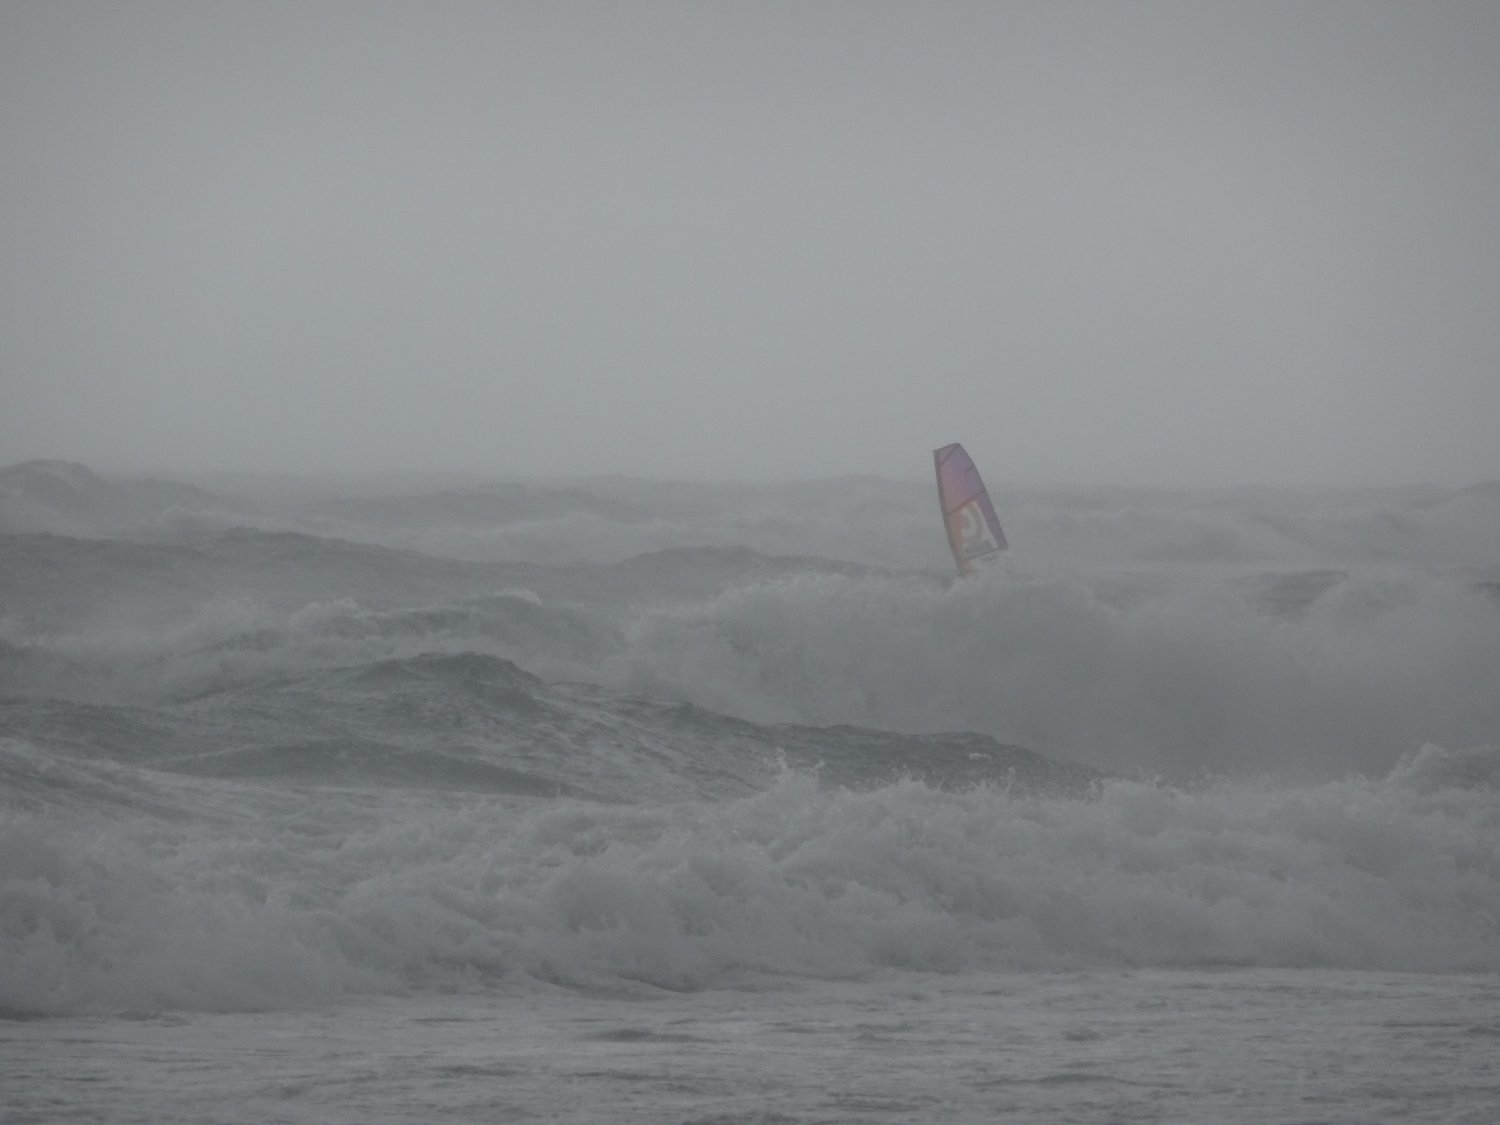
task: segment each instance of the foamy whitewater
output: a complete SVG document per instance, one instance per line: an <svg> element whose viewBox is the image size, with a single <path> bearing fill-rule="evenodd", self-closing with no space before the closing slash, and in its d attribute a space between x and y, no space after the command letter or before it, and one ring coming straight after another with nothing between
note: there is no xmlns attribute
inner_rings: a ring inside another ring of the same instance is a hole
<svg viewBox="0 0 1500 1125"><path fill-rule="evenodd" d="M1500 1085L1500 486L1331 492L1014 489L989 481L1012 550L985 574L957 581L930 484L867 479L749 486L590 481L106 479L79 465L37 461L0 471L0 1122L481 1122L1494 1121Z"/></svg>

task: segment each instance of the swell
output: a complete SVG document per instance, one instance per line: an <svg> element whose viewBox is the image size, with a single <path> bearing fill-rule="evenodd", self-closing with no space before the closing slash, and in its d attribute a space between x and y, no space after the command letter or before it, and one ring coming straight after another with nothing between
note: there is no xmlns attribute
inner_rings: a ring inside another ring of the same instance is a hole
<svg viewBox="0 0 1500 1125"><path fill-rule="evenodd" d="M572 795L612 801L736 796L770 785L783 767L816 771L829 785L868 786L907 776L950 788L989 783L1083 793L1099 774L976 734L914 735L858 728L753 723L693 706L620 694L588 683L549 683L499 656L462 651L399 657L241 682L150 707L53 699L0 701L0 732L51 753L206 777L245 778L279 784L374 785L539 795Z"/></svg>

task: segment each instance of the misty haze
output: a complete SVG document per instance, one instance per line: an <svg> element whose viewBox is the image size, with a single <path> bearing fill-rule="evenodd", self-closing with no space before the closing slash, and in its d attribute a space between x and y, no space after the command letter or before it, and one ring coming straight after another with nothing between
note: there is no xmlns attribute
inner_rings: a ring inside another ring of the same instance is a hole
<svg viewBox="0 0 1500 1125"><path fill-rule="evenodd" d="M756 4L16 3L0 8L0 1050L1 1118L27 1120L696 1122L1491 1121L1500 987L1500 7L1492 4Z"/></svg>

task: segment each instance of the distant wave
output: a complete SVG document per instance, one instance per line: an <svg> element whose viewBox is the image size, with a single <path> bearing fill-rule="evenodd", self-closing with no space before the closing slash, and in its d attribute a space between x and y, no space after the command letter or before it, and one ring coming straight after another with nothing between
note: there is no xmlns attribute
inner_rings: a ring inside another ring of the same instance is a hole
<svg viewBox="0 0 1500 1125"><path fill-rule="evenodd" d="M709 800L764 789L785 768L813 770L828 784L865 787L907 777L950 788L989 783L1020 789L1083 793L1100 774L973 734L913 735L843 726L759 725L692 706L619 694L589 684L550 684L497 655L462 651L422 654L238 682L147 709L76 701L0 701L0 732L67 753L201 776L553 795L567 794L630 802L668 795Z"/></svg>
<svg viewBox="0 0 1500 1125"><path fill-rule="evenodd" d="M1406 756L1391 770L1390 779L1393 783L1425 793L1434 793L1448 788L1500 792L1500 746L1485 746L1452 751L1429 744Z"/></svg>

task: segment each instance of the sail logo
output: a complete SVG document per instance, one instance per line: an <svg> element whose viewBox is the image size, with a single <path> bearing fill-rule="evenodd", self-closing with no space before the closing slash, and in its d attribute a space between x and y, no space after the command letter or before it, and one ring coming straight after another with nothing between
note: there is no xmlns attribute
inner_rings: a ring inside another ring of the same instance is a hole
<svg viewBox="0 0 1500 1125"><path fill-rule="evenodd" d="M977 500L971 500L953 514L957 522L960 551L965 560L1000 550L1000 546L991 531Z"/></svg>

